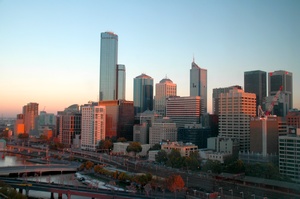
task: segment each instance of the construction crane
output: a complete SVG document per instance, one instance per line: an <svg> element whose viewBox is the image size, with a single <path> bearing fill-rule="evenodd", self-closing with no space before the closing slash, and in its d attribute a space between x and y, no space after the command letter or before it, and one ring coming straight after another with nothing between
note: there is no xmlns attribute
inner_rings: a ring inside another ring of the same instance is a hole
<svg viewBox="0 0 300 199"><path fill-rule="evenodd" d="M268 109L264 112L261 107L261 105L258 106L258 116L260 117L264 117L270 115L274 107L275 102L278 100L279 95L282 90L283 86L280 86L280 87L276 94L273 98L272 101L268 107Z"/></svg>

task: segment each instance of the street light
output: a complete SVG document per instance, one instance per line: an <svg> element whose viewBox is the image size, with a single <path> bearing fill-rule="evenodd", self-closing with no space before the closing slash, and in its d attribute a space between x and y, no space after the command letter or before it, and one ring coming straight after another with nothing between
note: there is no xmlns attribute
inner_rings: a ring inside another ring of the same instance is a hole
<svg viewBox="0 0 300 199"><path fill-rule="evenodd" d="M242 192L239 193L242 195L242 199L244 198L244 193Z"/></svg>
<svg viewBox="0 0 300 199"><path fill-rule="evenodd" d="M231 189L228 191L231 192L231 198L233 198L233 190Z"/></svg>
<svg viewBox="0 0 300 199"><path fill-rule="evenodd" d="M209 199L209 193L206 193L207 197L207 199Z"/></svg>
<svg viewBox="0 0 300 199"><path fill-rule="evenodd" d="M221 187L219 187L219 190L221 190L221 195L223 195L223 188Z"/></svg>
<svg viewBox="0 0 300 199"><path fill-rule="evenodd" d="M254 197L252 198L255 199L255 194L250 195Z"/></svg>

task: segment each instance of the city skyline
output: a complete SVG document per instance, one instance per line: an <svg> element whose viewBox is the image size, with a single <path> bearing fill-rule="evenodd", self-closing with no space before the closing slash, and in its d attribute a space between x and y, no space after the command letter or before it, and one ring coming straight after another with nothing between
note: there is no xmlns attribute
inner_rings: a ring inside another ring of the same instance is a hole
<svg viewBox="0 0 300 199"><path fill-rule="evenodd" d="M298 54L300 50L300 42L298 38L300 34L300 27L298 22L300 18L300 1L284 1L277 1L216 1L212 2L200 1L191 1L187 2L175 1L160 2L156 1L141 2L137 1L125 2L105 2L99 1L71 2L7 1L0 1L0 23L1 27L0 38L0 56L1 80L0 117L13 117L22 112L23 105L33 101L39 104L39 111L44 110L49 113L56 113L73 104L84 104L90 101L97 101L99 90L100 36L101 32L112 31L119 36L118 49L118 62L126 65L126 100L133 100L133 78L142 73L152 76L155 85L167 75L177 86L177 96L189 96L189 78L190 66L195 56L195 62L199 67L207 69L207 76L208 112L212 113L212 89L239 85L243 86L245 71L262 70L268 73L279 70L284 70L293 73L293 108L300 108L300 92L296 90L300 82L300 58ZM115 15L110 15L113 8Z"/></svg>

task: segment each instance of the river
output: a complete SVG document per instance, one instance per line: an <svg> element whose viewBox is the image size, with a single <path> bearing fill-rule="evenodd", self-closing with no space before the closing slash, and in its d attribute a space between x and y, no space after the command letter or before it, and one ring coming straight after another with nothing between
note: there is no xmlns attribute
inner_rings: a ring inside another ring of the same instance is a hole
<svg viewBox="0 0 300 199"><path fill-rule="evenodd" d="M26 179L31 180L43 182L47 182L51 183L51 182L64 184L79 185L83 185L75 178L74 174L64 174L60 175L53 175L45 176L29 177ZM30 165L34 165L34 163L28 162L26 160L28 157L21 156L17 155L18 156L4 155L3 157L3 153L0 153L0 167L11 166ZM50 195L51 196L49 192L34 191L30 190L32 191L29 191L29 199L50 199ZM86 199L89 197L75 196L71 196L71 199ZM63 195L62 199L67 199L67 195ZM54 194L54 198L58 198L57 194Z"/></svg>

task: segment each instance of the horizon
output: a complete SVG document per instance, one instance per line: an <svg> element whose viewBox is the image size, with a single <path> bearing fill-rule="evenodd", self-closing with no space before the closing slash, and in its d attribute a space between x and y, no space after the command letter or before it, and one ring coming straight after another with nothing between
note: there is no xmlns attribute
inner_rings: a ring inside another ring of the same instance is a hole
<svg viewBox="0 0 300 199"><path fill-rule="evenodd" d="M163 2L153 1L138 2L134 0L129 3L116 1L107 2L90 0L82 2L56 1L49 2L31 1L5 1L0 1L0 24L2 28L0 35L0 66L2 75L0 79L1 86L0 113L2 118L13 117L22 112L22 107L28 103L35 102L39 104L39 112L44 110L48 113L56 114L73 104L85 105L89 101L98 101L100 62L100 33L108 31L113 32L118 35L118 64L124 64L126 68L126 100L133 101L133 79L140 74L145 73L154 79L154 93L155 97L155 84L167 76L177 85L177 96L189 96L189 74L193 58L198 66L207 70L207 78L208 90L207 94L208 112L212 114L212 89L238 85L244 88L244 72L248 71L261 70L267 73L282 70L293 73L293 108L300 108L300 92L296 89L300 82L300 55L300 24L299 1L238 1L234 0L209 2L205 1L167 1Z"/></svg>

